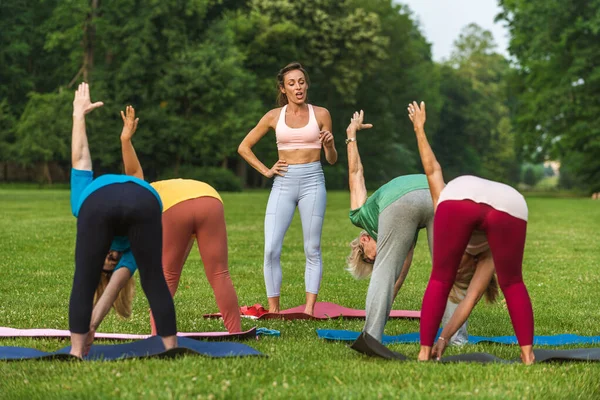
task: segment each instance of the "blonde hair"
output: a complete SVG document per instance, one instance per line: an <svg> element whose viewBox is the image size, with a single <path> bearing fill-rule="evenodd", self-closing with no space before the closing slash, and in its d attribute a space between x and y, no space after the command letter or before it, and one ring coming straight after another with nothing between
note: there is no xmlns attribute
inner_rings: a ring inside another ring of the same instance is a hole
<svg viewBox="0 0 600 400"><path fill-rule="evenodd" d="M475 273L477 265L477 261L475 257L465 253L466 258L461 263L457 272L456 278L451 290L449 297L449 300L456 304L460 302L464 295ZM485 292L486 301L489 303L495 303L499 294L499 287L495 271Z"/></svg>
<svg viewBox="0 0 600 400"><path fill-rule="evenodd" d="M130 317L132 313L132 304L135 291L135 282L132 276L120 291L112 306L119 317L126 319ZM94 306L105 291L111 276L105 273L101 273L101 278L95 293L94 300Z"/></svg>
<svg viewBox="0 0 600 400"><path fill-rule="evenodd" d="M368 235L367 231L361 231L358 237L353 240L350 244L351 250L350 254L347 259L347 266L346 270L357 279L363 279L368 277L372 273L373 267L373 263L368 263L364 261L364 250L363 246L360 242L360 238L364 235Z"/></svg>

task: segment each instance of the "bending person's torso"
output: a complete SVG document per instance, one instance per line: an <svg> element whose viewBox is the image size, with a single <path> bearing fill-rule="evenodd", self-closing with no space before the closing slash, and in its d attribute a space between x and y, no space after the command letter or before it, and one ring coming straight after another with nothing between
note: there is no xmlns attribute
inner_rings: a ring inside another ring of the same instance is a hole
<svg viewBox="0 0 600 400"><path fill-rule="evenodd" d="M356 209L350 210L349 215L351 222L356 226L365 230L373 239L377 240L379 215L391 204L405 195L413 191L425 189L429 191L429 188L426 176L422 174L409 175L401 176L394 179L382 186L370 196L362 206ZM432 207L431 202L426 206Z"/></svg>
<svg viewBox="0 0 600 400"><path fill-rule="evenodd" d="M305 164L321 160L320 159L322 145L320 141L320 126L315 113L314 107L308 104L308 123L294 121L294 122L289 124L299 127L290 127L286 121L286 117L287 105L281 108L278 120L275 129L279 159L284 160L289 164Z"/></svg>
<svg viewBox="0 0 600 400"><path fill-rule="evenodd" d="M527 221L528 217L528 209L524 198L517 190L508 185L493 181L473 176L468 175L456 178L448 183L441 193L438 201L438 205L447 200L470 200L479 203L486 204L499 211L504 212L514 217ZM472 235L466 248L465 252L473 256L478 255L488 250L489 246L486 235L483 231L475 230Z"/></svg>
<svg viewBox="0 0 600 400"><path fill-rule="evenodd" d="M163 204L163 212L166 212L170 208L184 201L202 197L212 197L217 199L222 202L222 199L216 190L208 184L203 182L189 179L171 179L167 180L157 181L150 184L159 194Z"/></svg>
<svg viewBox="0 0 600 400"><path fill-rule="evenodd" d="M470 200L479 203L487 204L497 210L502 211L514 217L527 221L528 217L528 209L524 197L517 190L510 186L505 184L473 176L468 175L456 178L448 183L441 192L438 201L438 205L447 200Z"/></svg>
<svg viewBox="0 0 600 400"><path fill-rule="evenodd" d="M93 177L93 171L72 169L71 172L71 190L70 197L72 212L75 217L78 217L82 205L89 196L99 189L113 184L134 183L146 189L155 196L162 210L162 204L160 196L152 186L143 180L133 176L109 174L102 175L95 179ZM137 265L133 256L128 238L124 236L115 236L111 244L110 249L122 253L120 258L114 270L124 267L128 268L132 276L137 269ZM127 199L127 201L135 201L135 199ZM109 203L105 206L112 206Z"/></svg>

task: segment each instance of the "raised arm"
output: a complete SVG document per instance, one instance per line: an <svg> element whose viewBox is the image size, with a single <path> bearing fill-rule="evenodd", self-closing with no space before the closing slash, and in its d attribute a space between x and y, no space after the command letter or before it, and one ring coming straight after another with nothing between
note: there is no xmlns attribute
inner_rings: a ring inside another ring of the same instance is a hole
<svg viewBox="0 0 600 400"><path fill-rule="evenodd" d="M328 163L332 165L336 163L338 158L338 154L335 145L333 134L331 133L332 127L332 123L331 116L328 110L319 106L316 111L318 120L320 120L322 123L320 134L320 139L324 149L325 157Z"/></svg>
<svg viewBox="0 0 600 400"><path fill-rule="evenodd" d="M362 206L367 201L367 192L364 177L363 168L358 150L356 134L358 130L371 128L373 124L363 124L364 113L361 109L360 113L355 112L346 131L347 135L346 141L347 145L349 184L351 209L356 209Z"/></svg>
<svg viewBox="0 0 600 400"><path fill-rule="evenodd" d="M126 106L126 112L121 111L121 115L124 123L121 135L122 153L124 168L126 175L134 176L141 179L144 179L144 173L132 143L132 138L137 128L139 118L135 118L135 109L131 106Z"/></svg>
<svg viewBox="0 0 600 400"><path fill-rule="evenodd" d="M442 356L447 346L450 339L465 322L475 306L485 293L489 285L495 270L495 266L491 254L477 261L476 270L468 287L467 292L463 300L461 300L450 320L444 327L437 342L432 351L432 357L437 360Z"/></svg>
<svg viewBox="0 0 600 400"><path fill-rule="evenodd" d="M414 130L416 135L420 156L425 173L427 177L431 195L433 200L434 210L436 209L440 193L445 186L441 167L434 154L430 146L425 133L424 128L426 117L425 103L423 101L419 106L415 101L408 106L409 117L413 123Z"/></svg>
<svg viewBox="0 0 600 400"><path fill-rule="evenodd" d="M252 150L252 148L269 130L272 127L277 115L277 109L273 109L263 116L257 125L247 134L238 147L238 152L245 160L249 164L260 173L267 178L271 178L275 175L283 176L283 172L287 172L287 164L285 160L278 160L272 168L270 169L263 164L256 156Z"/></svg>
<svg viewBox="0 0 600 400"><path fill-rule="evenodd" d="M85 115L97 108L103 106L102 102L91 103L89 87L88 83L81 83L75 93L73 104L73 116L72 139L72 168L79 170L92 170L92 164L86 132L85 119Z"/></svg>

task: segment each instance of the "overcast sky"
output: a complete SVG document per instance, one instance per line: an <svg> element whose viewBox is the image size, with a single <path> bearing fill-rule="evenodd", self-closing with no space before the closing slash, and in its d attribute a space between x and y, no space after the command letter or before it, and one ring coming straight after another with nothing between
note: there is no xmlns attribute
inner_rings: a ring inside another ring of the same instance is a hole
<svg viewBox="0 0 600 400"><path fill-rule="evenodd" d="M434 61L440 61L448 58L452 50L452 43L457 39L462 28L473 21L485 29L491 31L498 46L496 51L508 57L508 31L502 26L502 22L494 23L494 18L501 11L496 0L395 0L395 2L409 5L415 16L419 21L425 36L432 45L432 53Z"/></svg>

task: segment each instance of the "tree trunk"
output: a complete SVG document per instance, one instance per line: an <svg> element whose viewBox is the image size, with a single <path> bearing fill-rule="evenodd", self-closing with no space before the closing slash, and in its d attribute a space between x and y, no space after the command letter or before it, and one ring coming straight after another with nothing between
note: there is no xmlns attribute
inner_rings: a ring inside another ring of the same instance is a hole
<svg viewBox="0 0 600 400"><path fill-rule="evenodd" d="M247 165L248 165L245 160L238 160L236 168L236 175L239 177L243 187L245 188L248 187Z"/></svg>
<svg viewBox="0 0 600 400"><path fill-rule="evenodd" d="M40 183L47 183L51 185L52 183L52 178L50 173L49 164L47 161L43 161L41 165L42 169L41 173L43 178Z"/></svg>
<svg viewBox="0 0 600 400"><path fill-rule="evenodd" d="M178 177L179 175L179 170L181 162L181 157L179 153L178 153L176 157L175 167L174 169L174 173L175 177Z"/></svg>
<svg viewBox="0 0 600 400"><path fill-rule="evenodd" d="M89 82L90 75L93 68L94 56L94 51L95 31L94 20L99 3L99 0L91 0L91 12L88 16L85 26L84 39L84 43L83 78L85 82Z"/></svg>

